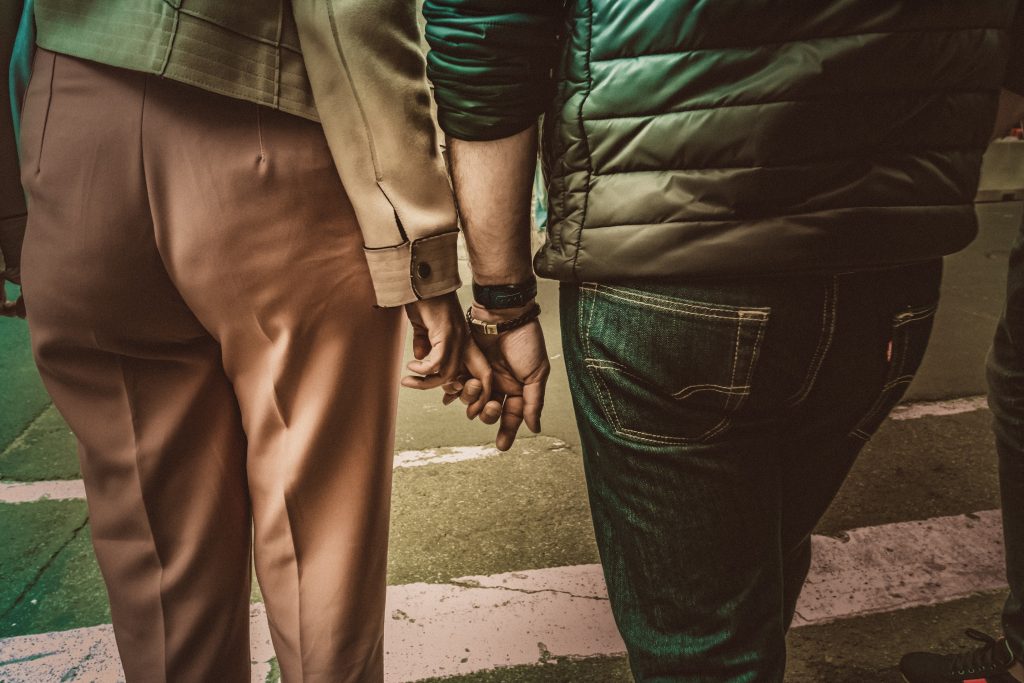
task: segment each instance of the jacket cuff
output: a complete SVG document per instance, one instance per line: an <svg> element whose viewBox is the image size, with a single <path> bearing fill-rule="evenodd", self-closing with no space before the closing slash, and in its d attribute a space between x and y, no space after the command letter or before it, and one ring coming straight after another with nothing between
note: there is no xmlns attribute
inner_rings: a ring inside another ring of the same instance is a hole
<svg viewBox="0 0 1024 683"><path fill-rule="evenodd" d="M27 218L26 214L12 217L0 219L0 272L10 269L20 268L22 246Z"/></svg>
<svg viewBox="0 0 1024 683"><path fill-rule="evenodd" d="M393 247L364 249L374 287L377 303L381 307L393 307L453 292L462 285L459 274L457 244L458 230L420 239Z"/></svg>

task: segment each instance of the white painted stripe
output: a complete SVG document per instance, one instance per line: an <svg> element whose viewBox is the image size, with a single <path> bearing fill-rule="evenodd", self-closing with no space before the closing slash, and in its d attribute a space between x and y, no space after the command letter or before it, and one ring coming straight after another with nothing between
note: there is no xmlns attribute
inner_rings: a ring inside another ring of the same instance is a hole
<svg viewBox="0 0 1024 683"><path fill-rule="evenodd" d="M504 666L544 663L553 657L579 657L621 654L625 650L613 622L599 565L584 565L461 578L445 584L413 584L389 587L385 635L388 683L405 683L429 677L457 675ZM812 572L799 602L796 626L818 624L862 615L944 602L1005 587L999 511L869 527L851 531L836 538L815 536ZM43 680L92 681L120 681L110 626L0 640L0 679L9 683L28 683ZM266 663L273 653L262 605L253 605L252 661L261 663L253 678L267 675Z"/></svg>
<svg viewBox="0 0 1024 683"><path fill-rule="evenodd" d="M34 482L0 482L0 503L26 503L49 500L85 499L85 492L83 482L79 480L57 480ZM412 451L395 452L394 463L395 469L454 463L494 457L502 454L495 447L479 446L449 447ZM556 440L547 440L559 447L566 447L563 443Z"/></svg>
<svg viewBox="0 0 1024 683"><path fill-rule="evenodd" d="M82 480L63 480L19 483L9 482L0 482L0 502L7 503L17 503L34 502L42 500L57 500L80 499L85 498L85 492Z"/></svg>
<svg viewBox="0 0 1024 683"><path fill-rule="evenodd" d="M389 592L387 643L389 681L411 681L430 676L447 676L504 666L542 663L553 657L580 657L621 654L625 651L612 620L599 565L590 565L464 578L445 585L422 584L392 587ZM811 574L801 597L795 626L805 626L856 616L942 602L1005 586L999 512L992 512L852 530L839 538L815 537Z"/></svg>
<svg viewBox="0 0 1024 683"><path fill-rule="evenodd" d="M801 595L794 625L818 624L851 617L950 601L981 592L1006 588L1001 516L997 509L978 513L868 527L844 533L835 538L815 536L812 540L814 553L810 575Z"/></svg>
<svg viewBox="0 0 1024 683"><path fill-rule="evenodd" d="M44 681L62 681L86 683L119 683L125 681L111 625L90 627L0 640L0 680L4 683L40 683ZM253 659L250 679L252 683L265 683L271 670L270 661L274 656L264 606L255 603L251 609L251 648Z"/></svg>
<svg viewBox="0 0 1024 683"><path fill-rule="evenodd" d="M896 421L917 419L925 417L953 415L987 409L987 400L985 396L976 396L939 401L921 402L904 404L896 407L891 413L890 418Z"/></svg>
<svg viewBox="0 0 1024 683"><path fill-rule="evenodd" d="M462 462L498 456L502 453L492 446L464 446L402 451L394 453L394 469ZM26 483L0 482L0 503L21 503L49 499L55 500L84 498L84 490L80 481L67 481L60 480ZM909 403L898 406L891 412L890 419L898 421L911 420L926 417L937 417L953 415L987 409L986 396L970 397L940 401ZM567 447L563 442L552 440L556 447Z"/></svg>
<svg viewBox="0 0 1024 683"><path fill-rule="evenodd" d="M394 468L415 467L427 465L453 463L498 456L501 452L494 447L471 446L469 447L451 447L413 451L403 451L395 453L394 462Z"/></svg>
<svg viewBox="0 0 1024 683"><path fill-rule="evenodd" d="M402 451L394 453L394 469L463 462L500 456L501 452L492 446L464 446ZM80 480L68 481L49 481L26 483L0 482L0 503L23 503L49 499L79 499L85 496ZM985 395L940 401L910 403L897 406L889 417L897 422L928 417L941 417L988 409ZM567 447L563 442L550 440L558 449Z"/></svg>

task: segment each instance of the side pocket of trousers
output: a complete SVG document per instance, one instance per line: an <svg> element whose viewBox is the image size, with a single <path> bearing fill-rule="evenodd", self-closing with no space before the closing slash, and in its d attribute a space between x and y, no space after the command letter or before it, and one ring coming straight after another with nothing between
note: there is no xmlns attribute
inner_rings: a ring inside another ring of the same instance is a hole
<svg viewBox="0 0 1024 683"><path fill-rule="evenodd" d="M26 93L22 113L20 147L22 152L21 165L21 178L23 186L27 189L31 186L33 177L40 172L42 152L52 99L53 81L57 54L41 49L37 49L31 79Z"/></svg>
<svg viewBox="0 0 1024 683"><path fill-rule="evenodd" d="M930 336L937 308L935 304L908 308L895 314L892 320L890 341L886 352L888 365L884 383L876 400L850 433L851 437L866 441L872 436L892 409L900 400L914 378L923 358Z"/></svg>

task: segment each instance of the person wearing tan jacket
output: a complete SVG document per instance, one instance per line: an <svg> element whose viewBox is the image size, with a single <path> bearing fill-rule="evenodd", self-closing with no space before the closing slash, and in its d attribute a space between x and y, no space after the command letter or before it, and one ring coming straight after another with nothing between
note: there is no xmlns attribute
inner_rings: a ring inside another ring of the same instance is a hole
<svg viewBox="0 0 1024 683"><path fill-rule="evenodd" d="M21 281L35 358L52 400L78 438L94 548L109 594L114 629L127 681L249 681L250 556L252 553L284 681L380 681L389 500L404 307L413 323L415 356L404 384L422 388L450 383L465 362L475 376L487 379L490 370L468 337L457 298L456 212L430 113L430 102L413 0L254 0L242 6L209 0L84 3L69 0L1 1L0 64L13 87L14 120L0 119L0 200L4 280ZM19 75L31 61L31 80L22 94ZM20 182L13 158L20 139Z"/></svg>

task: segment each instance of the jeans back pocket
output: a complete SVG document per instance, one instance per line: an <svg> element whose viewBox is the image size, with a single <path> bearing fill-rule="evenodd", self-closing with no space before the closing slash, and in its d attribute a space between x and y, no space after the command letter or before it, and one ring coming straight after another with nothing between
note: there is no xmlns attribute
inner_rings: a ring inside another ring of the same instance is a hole
<svg viewBox="0 0 1024 683"><path fill-rule="evenodd" d="M657 445L685 444L707 441L723 433L747 398L770 312L768 308L742 307L700 302L620 286L585 284L581 286L580 324L584 347L584 362L594 382L598 401L608 425L622 438Z"/></svg>

